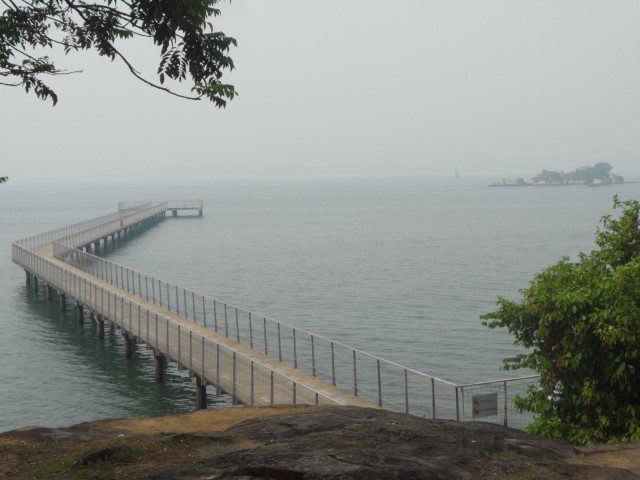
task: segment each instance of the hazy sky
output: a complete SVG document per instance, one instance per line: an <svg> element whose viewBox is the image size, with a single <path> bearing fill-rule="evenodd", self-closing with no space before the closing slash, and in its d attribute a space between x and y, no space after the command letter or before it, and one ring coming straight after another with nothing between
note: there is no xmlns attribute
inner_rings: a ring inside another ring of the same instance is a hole
<svg viewBox="0 0 640 480"><path fill-rule="evenodd" d="M181 100L151 89L129 76L122 64L91 55L71 55L60 59L67 68L83 68L84 74L54 79L60 102L55 108L19 90L0 87L0 172L21 183L55 180L186 180L369 176L452 176L455 167L465 176L529 175L543 168L569 169L602 160L610 161L618 173L630 175L640 170L640 4L637 0L599 1L398 0L393 2L372 0L236 0L223 4L219 28L236 37L240 46L232 53L238 69L225 79L236 86L241 95L224 110L217 110L207 103ZM150 76L155 76L158 54L150 45L133 41L124 48Z"/></svg>

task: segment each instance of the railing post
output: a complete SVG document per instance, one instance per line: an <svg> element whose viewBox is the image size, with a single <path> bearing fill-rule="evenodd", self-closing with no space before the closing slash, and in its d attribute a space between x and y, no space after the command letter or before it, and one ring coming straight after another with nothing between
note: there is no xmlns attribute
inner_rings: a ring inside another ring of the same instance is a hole
<svg viewBox="0 0 640 480"><path fill-rule="evenodd" d="M234 350L233 354L232 373L232 405L234 405L237 403L236 388L236 353Z"/></svg>
<svg viewBox="0 0 640 480"><path fill-rule="evenodd" d="M255 362L251 361L250 368L250 405L253 406L255 405L254 382L254 363Z"/></svg>
<svg viewBox="0 0 640 480"><path fill-rule="evenodd" d="M218 330L217 313L217 308L216 301L215 298L213 302L214 314L214 330L217 334Z"/></svg>
<svg viewBox="0 0 640 480"><path fill-rule="evenodd" d="M193 330L189 329L189 373L192 374L193 370L193 358L192 331Z"/></svg>
<svg viewBox="0 0 640 480"><path fill-rule="evenodd" d="M274 405L274 373L272 369L270 372L270 404L273 405Z"/></svg>
<svg viewBox="0 0 640 480"><path fill-rule="evenodd" d="M178 359L177 361L178 367L179 370L181 366L181 326L182 325L178 324Z"/></svg>
<svg viewBox="0 0 640 480"><path fill-rule="evenodd" d="M462 403L461 410L461 419L464 423L465 419L465 404L464 391L464 387L462 386L460 387L460 391L461 405Z"/></svg>
<svg viewBox="0 0 640 480"><path fill-rule="evenodd" d="M239 308L235 307L235 311L236 329L236 337L237 343L240 343L240 337L239 324L238 313L238 309Z"/></svg>
<svg viewBox="0 0 640 480"><path fill-rule="evenodd" d="M250 312L249 313L249 332L250 344L250 348L254 349L253 348L254 346L253 343L253 337L252 320L252 316Z"/></svg>
<svg viewBox="0 0 640 480"><path fill-rule="evenodd" d="M292 401L293 405L296 405L297 401L296 383L294 380L293 385L293 396Z"/></svg>
<svg viewBox="0 0 640 480"><path fill-rule="evenodd" d="M504 406L503 419L503 423L505 427L508 427L508 402L507 381L505 380L503 385L504 395Z"/></svg>
<svg viewBox="0 0 640 480"><path fill-rule="evenodd" d="M297 347L296 336L296 332L295 328L292 328L293 336L293 343L294 363L294 368L296 368L298 367L297 356Z"/></svg>
<svg viewBox="0 0 640 480"><path fill-rule="evenodd" d="M455 389L455 393L456 409L456 420L459 421L460 421L460 416L459 401L459 397L458 388L456 385Z"/></svg>
<svg viewBox="0 0 640 480"><path fill-rule="evenodd" d="M380 358L376 359L377 365L377 376L378 396L378 406L382 408L382 392L381 377L381 373Z"/></svg>
<svg viewBox="0 0 640 480"><path fill-rule="evenodd" d="M268 355L268 347L267 336L266 319L267 318L263 317L263 321L264 341L264 349L265 355Z"/></svg>
<svg viewBox="0 0 640 480"><path fill-rule="evenodd" d="M225 331L225 335L228 339L229 336L228 331L228 321L227 310L227 306L225 302L224 305L224 315Z"/></svg>
<svg viewBox="0 0 640 480"><path fill-rule="evenodd" d="M221 386L220 385L220 377L221 379L220 370L220 345L216 343L216 395L220 395Z"/></svg>
<svg viewBox="0 0 640 480"><path fill-rule="evenodd" d="M353 388L354 394L357 398L358 395L357 382L357 374L356 357L356 353L355 349L352 350L353 362L353 379L354 383Z"/></svg>
<svg viewBox="0 0 640 480"><path fill-rule="evenodd" d="M405 395L405 413L409 414L409 401L408 380L408 374L407 369L404 369L404 375Z"/></svg>
<svg viewBox="0 0 640 480"><path fill-rule="evenodd" d="M332 378L332 382L333 386L336 386L336 382L335 361L334 343L332 340L331 345L331 358Z"/></svg>
<svg viewBox="0 0 640 480"><path fill-rule="evenodd" d="M205 341L204 336L201 336L201 375L204 380L205 377Z"/></svg>
<svg viewBox="0 0 640 480"><path fill-rule="evenodd" d="M278 357L280 362L282 362L282 358L281 341L281 334L280 323L277 323L278 341Z"/></svg>
<svg viewBox="0 0 640 480"><path fill-rule="evenodd" d="M206 297L202 296L203 318L203 324L206 328L207 326L206 307L205 298Z"/></svg>
<svg viewBox="0 0 640 480"><path fill-rule="evenodd" d="M193 313L194 317L193 319L197 324L197 319L195 301L195 294L192 290L192 297Z"/></svg>
<svg viewBox="0 0 640 480"><path fill-rule="evenodd" d="M432 405L432 419L436 419L436 407L435 386L435 381L433 377L431 377L431 381Z"/></svg>
<svg viewBox="0 0 640 480"><path fill-rule="evenodd" d="M312 373L315 378L316 375L316 370L315 351L314 340L314 336L315 335L311 334L311 345L312 365Z"/></svg>

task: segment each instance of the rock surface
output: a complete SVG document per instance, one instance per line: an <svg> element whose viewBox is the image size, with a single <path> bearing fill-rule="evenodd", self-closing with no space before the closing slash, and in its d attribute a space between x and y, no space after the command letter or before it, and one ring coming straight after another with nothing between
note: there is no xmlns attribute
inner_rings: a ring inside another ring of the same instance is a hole
<svg viewBox="0 0 640 480"><path fill-rule="evenodd" d="M30 429L8 432L0 436L0 478L113 478L275 480L322 479L572 479L640 479L633 462L623 464L629 469L615 468L615 448L576 450L572 446L496 425L424 419L385 411L346 407L282 407L256 409L242 408L220 409L158 419L124 420L91 422L64 429ZM628 458L640 458L640 448L635 444L627 444L622 448ZM600 454L607 455L608 462L599 461Z"/></svg>

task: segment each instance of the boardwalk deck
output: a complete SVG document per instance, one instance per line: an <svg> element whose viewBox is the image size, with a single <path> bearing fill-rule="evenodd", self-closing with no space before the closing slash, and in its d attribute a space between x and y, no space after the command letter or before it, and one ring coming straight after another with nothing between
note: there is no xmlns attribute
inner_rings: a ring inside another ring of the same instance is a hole
<svg viewBox="0 0 640 480"><path fill-rule="evenodd" d="M79 308L87 308L97 316L113 321L129 338L136 338L154 350L157 355L163 355L177 362L181 368L187 368L193 374L231 395L234 401L249 405L267 405L287 403L332 404L376 407L371 403L304 372L261 353L145 300L54 257L52 244L32 251L15 247L14 260L64 296L77 302ZM63 241L68 247L80 247L125 230L139 226L150 219L164 218L165 206L160 205L68 236Z"/></svg>
<svg viewBox="0 0 640 480"><path fill-rule="evenodd" d="M91 254L91 243L96 250L104 242L118 240L128 232L165 219L168 212L176 216L178 209L198 209L202 215L202 201L162 203L121 203L117 212L14 242L12 246L13 261L24 268L36 288L39 282L45 284L48 300L53 289L59 292L62 308L68 298L76 302L79 320L85 309L98 318L98 332L103 331L105 319L116 325L124 334L126 351L130 353L135 338L155 351L157 372L161 372L166 359L172 359L182 368L188 369L198 384L198 396L202 400L206 382L214 385L238 402L251 405L296 404L332 404L382 408L432 418L453 418L464 421L489 421L522 428L531 421L531 416L514 408L514 399L537 382L537 375L459 385L384 359L336 341L165 281ZM477 395L490 395L495 399L495 413L478 418L473 408Z"/></svg>

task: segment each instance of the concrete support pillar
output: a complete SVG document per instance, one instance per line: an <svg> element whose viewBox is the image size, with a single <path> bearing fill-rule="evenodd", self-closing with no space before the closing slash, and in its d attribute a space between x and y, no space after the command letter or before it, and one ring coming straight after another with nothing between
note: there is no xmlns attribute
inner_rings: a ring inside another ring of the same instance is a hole
<svg viewBox="0 0 640 480"><path fill-rule="evenodd" d="M124 343L125 349L125 356L128 360L133 358L133 340L130 336L128 332L123 332Z"/></svg>
<svg viewBox="0 0 640 480"><path fill-rule="evenodd" d="M60 310L62 312L66 312L66 297L64 293L60 292L59 291Z"/></svg>
<svg viewBox="0 0 640 480"><path fill-rule="evenodd" d="M77 321L80 325L84 323L84 311L83 307L81 303L76 303L75 307L76 309L76 317Z"/></svg>
<svg viewBox="0 0 640 480"><path fill-rule="evenodd" d="M199 217L202 217L203 215L203 209L199 209Z"/></svg>
<svg viewBox="0 0 640 480"><path fill-rule="evenodd" d="M31 281L31 275L26 269L25 271L26 281L26 285L30 285Z"/></svg>
<svg viewBox="0 0 640 480"><path fill-rule="evenodd" d="M97 315L96 317L97 321L97 335L99 339L104 339L105 335L104 326L104 319L101 315Z"/></svg>
<svg viewBox="0 0 640 480"><path fill-rule="evenodd" d="M197 375L193 375L193 382L196 387L196 409L200 410L201 409L207 409L206 388L206 382L201 378Z"/></svg>
<svg viewBox="0 0 640 480"><path fill-rule="evenodd" d="M161 354L154 354L155 377L155 381L160 384L164 382L166 362L166 357Z"/></svg>
<svg viewBox="0 0 640 480"><path fill-rule="evenodd" d="M37 291L38 289L38 280L37 276L33 275L32 284L33 282L33 287L34 291Z"/></svg>
<svg viewBox="0 0 640 480"><path fill-rule="evenodd" d="M173 209L172 212L173 217L177 217L177 209Z"/></svg>
<svg viewBox="0 0 640 480"><path fill-rule="evenodd" d="M52 299L51 286L47 283L45 283L45 297L47 300L51 300Z"/></svg>

